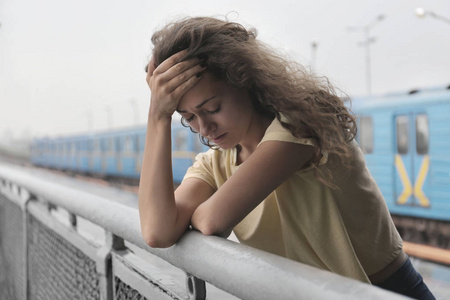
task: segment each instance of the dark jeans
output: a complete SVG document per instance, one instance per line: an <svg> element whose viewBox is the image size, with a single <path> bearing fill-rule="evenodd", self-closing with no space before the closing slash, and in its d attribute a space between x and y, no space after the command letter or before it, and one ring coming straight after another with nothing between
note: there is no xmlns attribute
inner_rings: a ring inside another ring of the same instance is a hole
<svg viewBox="0 0 450 300"><path fill-rule="evenodd" d="M426 285L423 281L422 276L415 270L413 265L408 257L404 264L390 277L385 281L381 283L375 285L387 290L407 296L416 299L431 300L435 300L435 298Z"/></svg>

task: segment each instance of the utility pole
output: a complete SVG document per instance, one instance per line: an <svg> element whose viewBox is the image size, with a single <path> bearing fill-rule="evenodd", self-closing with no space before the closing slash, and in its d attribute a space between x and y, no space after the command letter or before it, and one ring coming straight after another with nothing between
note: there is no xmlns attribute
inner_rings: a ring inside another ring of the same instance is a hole
<svg viewBox="0 0 450 300"><path fill-rule="evenodd" d="M381 14L377 18L373 20L365 26L354 27L354 26L348 28L349 31L363 31L364 37L363 42L357 43L361 46L365 47L365 54L366 74L366 82L367 92L369 96L372 93L371 88L371 58L370 45L375 42L376 39L370 36L370 32L374 26L385 19L385 16Z"/></svg>

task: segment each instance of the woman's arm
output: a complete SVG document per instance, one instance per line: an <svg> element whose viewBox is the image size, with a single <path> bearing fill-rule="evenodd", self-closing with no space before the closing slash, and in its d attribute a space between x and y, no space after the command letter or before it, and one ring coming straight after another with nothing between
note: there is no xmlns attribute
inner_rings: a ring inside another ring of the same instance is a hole
<svg viewBox="0 0 450 300"><path fill-rule="evenodd" d="M176 202L174 197L171 157L171 117L184 93L197 83L199 78L197 74L205 69L199 65L200 60L196 58L177 63L186 53L183 51L174 55L156 67L153 60L148 64L147 81L152 92L148 121L144 154L139 189L139 209L142 234L147 244L153 247L166 247L174 244L187 228L194 209L201 203L200 199L206 200L211 188L204 183L194 182L188 191L198 188L200 192L199 198L189 197L190 202L182 201Z"/></svg>
<svg viewBox="0 0 450 300"><path fill-rule="evenodd" d="M209 199L198 206L193 215L191 221L192 225L206 235L221 235L229 231L235 226L274 190L295 172L303 168L311 159L315 149L311 146L287 142L273 141L267 141L260 145L239 168Z"/></svg>

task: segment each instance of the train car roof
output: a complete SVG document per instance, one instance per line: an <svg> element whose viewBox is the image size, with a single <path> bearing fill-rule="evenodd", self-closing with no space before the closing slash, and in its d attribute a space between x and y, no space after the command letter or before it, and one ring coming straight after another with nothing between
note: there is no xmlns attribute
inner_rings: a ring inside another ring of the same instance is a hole
<svg viewBox="0 0 450 300"><path fill-rule="evenodd" d="M58 143L71 142L88 139L97 138L104 138L115 137L133 134L145 134L147 128L144 124L140 126L136 126L124 128L120 128L111 130L88 133L73 134L65 136L48 137L34 138L32 141L33 144L42 143ZM172 122L172 129L184 128L180 122Z"/></svg>
<svg viewBox="0 0 450 300"><path fill-rule="evenodd" d="M391 108L414 105L417 104L446 103L450 103L450 86L443 87L435 87L418 90L412 90L408 92L402 92L390 93L382 95L361 97L352 99L351 104L352 110L356 112L364 109Z"/></svg>

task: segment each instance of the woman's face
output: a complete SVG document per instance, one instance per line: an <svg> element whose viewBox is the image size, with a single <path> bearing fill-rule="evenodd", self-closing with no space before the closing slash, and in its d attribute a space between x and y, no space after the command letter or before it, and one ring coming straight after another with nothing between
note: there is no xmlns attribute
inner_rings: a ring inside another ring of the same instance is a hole
<svg viewBox="0 0 450 300"><path fill-rule="evenodd" d="M194 130L223 149L228 149L234 147L246 139L253 119L256 114L249 94L247 90L235 88L226 82L221 80L217 80L210 72L204 72L198 83L184 94L177 108L177 110Z"/></svg>

